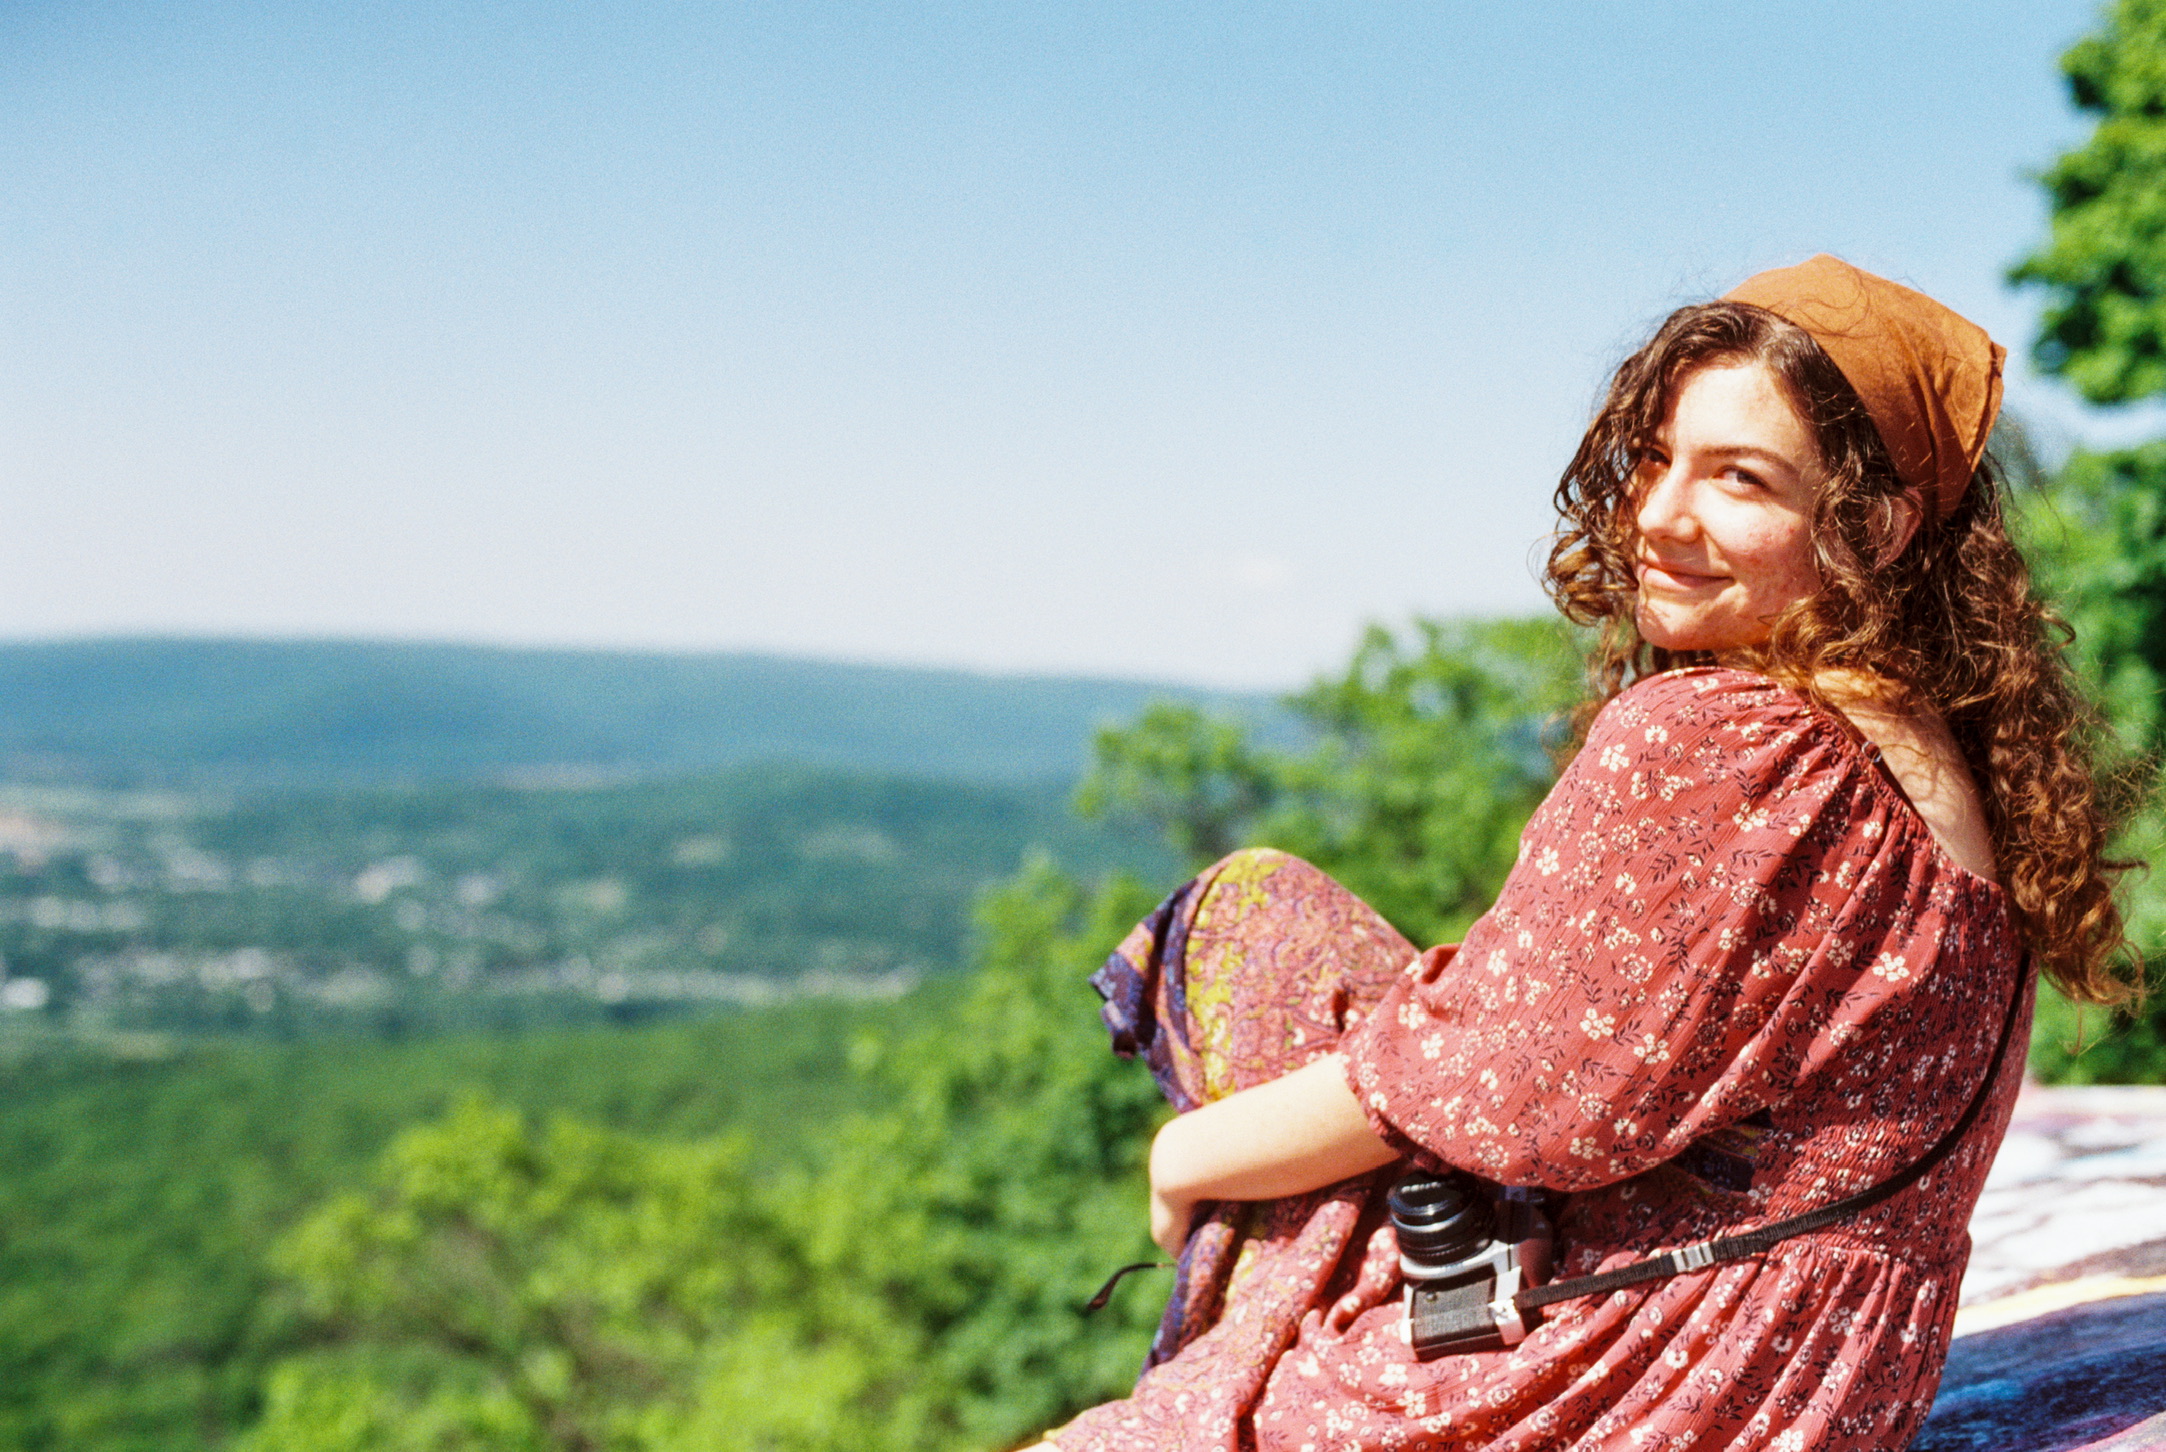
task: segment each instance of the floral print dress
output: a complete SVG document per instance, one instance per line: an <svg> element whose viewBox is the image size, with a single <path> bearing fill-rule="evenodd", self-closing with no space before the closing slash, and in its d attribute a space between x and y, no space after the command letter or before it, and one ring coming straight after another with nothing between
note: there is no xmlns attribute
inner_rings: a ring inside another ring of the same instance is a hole
<svg viewBox="0 0 2166 1452"><path fill-rule="evenodd" d="M1584 1275L1798 1214L1877 1184L1921 1157L1960 1117L1983 1081L2027 964L1998 887L1962 869L1940 848L1871 749L1799 695L1748 672L1701 668L1655 676L1614 698L1523 836L1519 860L1495 904L1460 944L1420 954L1331 879L1282 853L1242 852L1188 885L1132 934L1097 977L1117 1049L1142 1056L1182 1110L1338 1051L1374 1129L1414 1160L1569 1193L1559 1220L1558 1277ZM1560 1305L1515 1348L1417 1362L1401 1336L1396 1248L1380 1201L1397 1167L1289 1200L1203 1207L1145 1373L1131 1398L1091 1410L1052 1435L1063 1452L1662 1449L1885 1452L1906 1446L1932 1403L1969 1247L1965 1226L2011 1112L2022 1056L2009 1053L1964 1141L1918 1184L1839 1224L1780 1243L1763 1255Z"/></svg>

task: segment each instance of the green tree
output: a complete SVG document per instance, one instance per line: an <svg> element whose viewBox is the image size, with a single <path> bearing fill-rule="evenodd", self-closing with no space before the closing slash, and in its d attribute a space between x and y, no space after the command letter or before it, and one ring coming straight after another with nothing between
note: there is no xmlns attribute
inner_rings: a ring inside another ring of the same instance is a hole
<svg viewBox="0 0 2166 1452"><path fill-rule="evenodd" d="M474 1102L397 1140L370 1187L333 1196L283 1240L276 1257L317 1330L317 1345L281 1361L266 1380L266 1411L237 1452L813 1452L844 1446L900 1451L1013 1443L1127 1387L1143 1352L1155 1309L1134 1295L1087 1322L1076 1311L1110 1268L1145 1254L1142 1166L1151 1131L1166 1112L1146 1074L1109 1054L1083 980L1152 900L1148 890L1121 878L1090 892L1040 860L981 905L978 972L968 995L930 1029L858 1041L857 1064L883 1086L889 1108L802 1130L820 1141L814 1166L753 1178L735 1141L652 1142L560 1118L539 1129L515 1111Z"/></svg>
<svg viewBox="0 0 2166 1452"><path fill-rule="evenodd" d="M1314 743L1299 752L1260 747L1238 725L1183 706L1155 706L1131 727L1101 729L1095 741L1095 766L1077 794L1083 812L1131 814L1151 823L1198 867L1240 845L1262 843L1297 853L1336 876L1418 942L1452 937L1489 905L1514 859L1519 831L1555 776L1552 752L1564 744L1564 718L1582 687L1581 657L1569 630L1552 619L1469 622L1419 621L1403 636L1373 627L1345 670L1290 699L1289 706L1314 730Z"/></svg>
<svg viewBox="0 0 2166 1452"><path fill-rule="evenodd" d="M2166 750L2166 512L2166 443L2123 450L2075 453L2042 490L2020 500L2015 522L2042 591L2072 628L2071 655L2106 718L2101 757L2117 791L2135 803L2129 822L2114 846L2118 855L2140 866L2122 882L2120 897L2130 938L2148 960L2155 985L2166 948L2166 807L2158 798L2159 767ZM2158 995L2127 1013L2104 1013L2072 1004L2047 986L2040 995L2030 1060L2034 1073L2051 1082L2166 1082L2166 996Z"/></svg>
<svg viewBox="0 0 2166 1452"><path fill-rule="evenodd" d="M2100 31L2081 39L2061 60L2076 107L2099 118L2088 142L2062 156L2041 178L2052 208L2050 241L2012 270L2013 280L2045 289L2048 298L2033 356L2046 372L2064 377L2093 403L2122 403L2166 393L2166 4L2159 0L2115 0Z"/></svg>
<svg viewBox="0 0 2166 1452"><path fill-rule="evenodd" d="M2068 50L2061 63L2076 106L2098 118L2089 141L2064 155L2040 178L2051 203L2050 240L2010 270L2011 279L2047 294L2034 360L2096 404L2124 404L2166 394L2166 0L2118 0L2106 12L2103 26ZM2111 452L2077 452L2046 493L2024 510L2020 524L2047 591L2075 626L2081 662L2098 685L2116 733L2129 752L2154 755L2166 742L2159 698L2166 681L2166 442Z"/></svg>
<svg viewBox="0 0 2166 1452"><path fill-rule="evenodd" d="M1121 877L1090 890L1041 859L981 902L971 983L948 1010L905 1032L861 1032L850 1055L882 1107L802 1127L809 1152L754 1178L739 1146L713 1139L672 1146L473 1104L398 1141L370 1187L331 1198L283 1242L278 1255L318 1333L314 1344L278 1364L266 1384L266 1412L241 1452L574 1452L814 1452L842 1446L887 1452L1016 1445L1130 1384L1158 1299L1133 1288L1091 1322L1075 1311L1108 1269L1150 1254L1143 1232L1144 1159L1165 1109L1145 1073L1108 1055L1083 980L1158 893ZM1267 747L1234 726L1173 708L1101 735L1086 802L1153 822L1195 860L1263 839L1309 855L1421 938L1447 937L1486 906L1513 860L1520 824L1547 786L1580 666L1569 635L1547 622L1491 622L1370 633L1347 668L1294 700L1314 736L1303 748ZM2096 540L2073 528L2047 568L2081 560Z"/></svg>
<svg viewBox="0 0 2166 1452"><path fill-rule="evenodd" d="M1077 1310L1113 1267L1154 1255L1145 1232L1145 1159L1151 1134L1168 1112L1146 1072L1111 1055L1084 981L1155 899L1155 891L1119 877L1092 892L1040 859L981 904L976 982L950 1021L901 1041L864 1043L864 1059L895 1095L892 1111L846 1123L803 1200L807 1276L796 1335L809 1345L851 1348L850 1364L862 1369L849 1440L801 1445L923 1449L1011 1446L1132 1385L1158 1310L1148 1293L1134 1291L1088 1321Z"/></svg>
<svg viewBox="0 0 2166 1452"><path fill-rule="evenodd" d="M2166 686L2166 443L2150 443L2127 450L2074 453L2043 493L2025 500L2017 521L2042 589L2073 628L2075 661L2095 690L2113 733L2113 744L2130 759L2156 755L2166 744L2166 706L2162 706L2162 686Z"/></svg>
<svg viewBox="0 0 2166 1452"><path fill-rule="evenodd" d="M2115 0L2099 29L2068 50L2061 63L2076 105L2098 119L2089 140L2062 156L2041 178L2051 205L2050 239L2011 270L2011 280L2042 289L2047 299L2033 358L2093 403L2120 404L2166 395L2166 4L2159 0ZM2042 497L2026 503L2018 521L2045 590L2074 626L2077 660L2094 684L2110 725L2116 770L2139 787L2153 783L2166 743L2166 443L2074 455ZM2099 1033L2064 1003L2043 1003L2034 1063L2050 1076L2166 1079L2166 1002L2152 1006L2081 1057L2072 1048ZM2153 870L2130 884L2126 900L2132 936L2155 960L2166 941L2166 888L2156 869L2166 865L2166 817L2154 792L2138 811L2122 846Z"/></svg>
<svg viewBox="0 0 2166 1452"><path fill-rule="evenodd" d="M1132 725L1099 727L1094 739L1094 769L1076 791L1075 806L1086 818L1115 814L1139 817L1196 867L1219 859L1243 844L1281 793L1285 759L1257 747L1241 722L1213 716L1186 702L1151 702Z"/></svg>
<svg viewBox="0 0 2166 1452"><path fill-rule="evenodd" d="M246 1452L329 1452L333 1449L594 1449L641 1446L646 1430L681 1401L736 1306L759 1303L789 1288L788 1251L758 1187L743 1174L743 1147L727 1139L661 1146L559 1117L538 1130L516 1111L471 1101L440 1122L405 1132L387 1151L373 1188L337 1194L294 1229L276 1256L319 1325L326 1345L281 1363L269 1380L266 1417L237 1445Z"/></svg>

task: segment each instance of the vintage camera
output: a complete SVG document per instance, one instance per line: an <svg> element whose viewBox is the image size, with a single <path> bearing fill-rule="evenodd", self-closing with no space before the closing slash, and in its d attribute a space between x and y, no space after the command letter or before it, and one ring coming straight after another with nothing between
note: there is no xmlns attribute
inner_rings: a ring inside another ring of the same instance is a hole
<svg viewBox="0 0 2166 1452"><path fill-rule="evenodd" d="M1404 1330L1418 1360L1505 1347L1523 1340L1528 1328L1511 1299L1521 1290L1541 1284L1549 1277L1554 1239L1547 1192L1499 1186L1462 1171L1429 1172L1417 1169L1404 1176L1389 1194L1388 1205L1400 1250L1405 1289Z"/></svg>

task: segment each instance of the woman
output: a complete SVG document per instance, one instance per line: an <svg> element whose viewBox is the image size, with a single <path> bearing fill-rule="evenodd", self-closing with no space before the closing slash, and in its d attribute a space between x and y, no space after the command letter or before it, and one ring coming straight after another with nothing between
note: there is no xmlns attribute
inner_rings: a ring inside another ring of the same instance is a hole
<svg viewBox="0 0 2166 1452"><path fill-rule="evenodd" d="M1049 1438L1063 1452L1187 1449L1887 1449L1905 1446L1931 1404L1968 1251L1966 1224L2016 1093L2034 968L2087 1001L2126 997L2112 965L2122 941L2081 712L2002 522L2000 485L1983 449L1999 403L2002 349L1937 302L1821 256L1674 314L1620 370L1561 484L1550 588L1570 619L1603 627L1595 665L1602 700L1577 754L1531 823L1501 897L1461 944L1421 954L1314 868L1271 852L1239 853L1184 888L1135 932L1098 977L1118 1049L1144 1054L1178 1109L1151 1153L1152 1237L1182 1260L1173 1301L1134 1396L1087 1412ZM1917 1182L1870 1208L1738 1259L1559 1304L1509 1348L1417 1360L1402 1328L1398 1258L1382 1195L1409 1162L1559 1192L1556 1277L1608 1270L1806 1213L1897 1176L1947 1137L1953 1147Z"/></svg>

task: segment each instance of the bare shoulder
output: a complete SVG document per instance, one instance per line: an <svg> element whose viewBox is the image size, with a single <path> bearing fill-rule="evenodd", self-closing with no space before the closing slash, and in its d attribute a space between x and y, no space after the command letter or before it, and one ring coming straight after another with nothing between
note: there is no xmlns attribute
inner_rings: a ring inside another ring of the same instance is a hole
<svg viewBox="0 0 2166 1452"><path fill-rule="evenodd" d="M1905 708L1864 678L1836 673L1821 680L1823 690L1862 737L1878 749L1882 760L1942 849L1967 871L1987 880L1997 880L1993 848L1978 788L1946 723L1935 711Z"/></svg>

